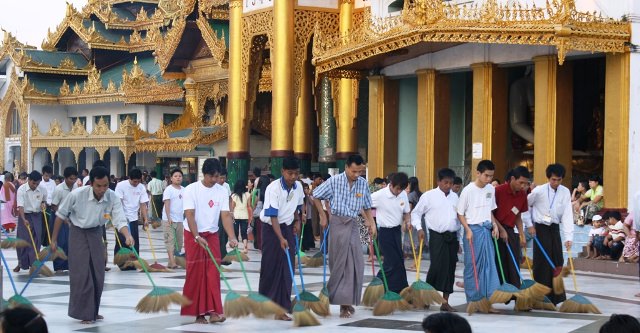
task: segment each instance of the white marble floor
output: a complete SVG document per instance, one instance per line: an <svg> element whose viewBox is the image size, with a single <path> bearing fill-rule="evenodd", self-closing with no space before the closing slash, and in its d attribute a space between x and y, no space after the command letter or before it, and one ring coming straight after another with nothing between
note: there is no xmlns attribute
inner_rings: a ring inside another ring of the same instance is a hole
<svg viewBox="0 0 640 333"><path fill-rule="evenodd" d="M350 319L339 319L337 305L331 308L332 316L321 320L323 326L304 328L294 328L291 323L271 320L262 320L251 317L239 319L228 319L225 323L213 325L193 325L193 318L179 316L179 308L173 306L168 313L150 314L135 313L135 307L140 298L150 291L150 283L144 274L133 271L121 272L116 266L110 265L112 269L106 273L105 291L102 298L101 313L106 319L93 325L83 325L67 316L67 308L69 287L67 274L48 278L36 277L24 294L44 313L50 332L115 332L122 329L137 332L219 332L264 331L351 332L370 332L372 328L379 330L390 329L404 331L421 331L420 323L424 317L437 312L433 310L400 312L387 317L374 317L369 309L358 307L355 316ZM577 280L581 293L601 309L603 315L581 314L567 314L554 312L536 311L528 313L514 313L511 305L495 305L504 312L499 315L475 314L471 316L461 313L470 323L474 332L523 332L539 332L542 328L546 333L561 332L595 332L611 313L623 313L640 316L640 299L632 296L640 291L640 285L636 277L614 276L582 272L578 272ZM181 291L183 286L185 271L180 269L172 273L152 273L157 285ZM238 263L225 267L232 288L240 293L248 291ZM316 294L322 286L322 268L305 268L306 289ZM249 251L250 260L246 265L250 283L257 290L259 276L260 256L257 251ZM159 262L166 265L167 259L164 250L161 230L152 230L152 236ZM464 292L455 286L455 292L451 297L451 304L464 311L465 305ZM152 261L149 243L141 232L141 250L143 258ZM5 269L3 275L3 295L5 299L14 295ZM14 274L18 290L21 290L28 278L27 272ZM3 250L12 269L16 264L16 255L14 250ZM365 287L371 279L371 268L369 264L365 268ZM570 297L576 291L568 277L565 282ZM429 263L426 259L422 264L422 278L424 279ZM109 236L110 259L112 259L113 237L111 232ZM409 272L409 282L415 280L415 272ZM457 275L462 275L462 264L458 264Z"/></svg>

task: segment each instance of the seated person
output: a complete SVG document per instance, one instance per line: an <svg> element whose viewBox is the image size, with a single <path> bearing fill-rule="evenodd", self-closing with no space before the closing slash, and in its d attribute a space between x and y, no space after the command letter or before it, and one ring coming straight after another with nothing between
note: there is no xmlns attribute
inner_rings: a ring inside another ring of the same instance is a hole
<svg viewBox="0 0 640 333"><path fill-rule="evenodd" d="M634 227L633 213L630 211L627 217L624 222L624 227L625 239L623 252L620 258L620 262L625 262L638 263L639 259L639 244L636 240L636 231Z"/></svg>
<svg viewBox="0 0 640 333"><path fill-rule="evenodd" d="M602 217L599 215L594 215L592 220L593 224L592 228L589 232L589 239L587 245L587 254L586 259L593 259L601 255L598 253L598 249L595 246L595 241L596 237L599 237L600 242L603 242L604 238L603 236L605 229L602 224L603 224Z"/></svg>
<svg viewBox="0 0 640 333"><path fill-rule="evenodd" d="M579 209L584 217L585 223L590 223L593 215L594 215L603 208L604 205L603 190L601 177L597 175L594 175L589 178L589 189L578 201L579 205Z"/></svg>
<svg viewBox="0 0 640 333"><path fill-rule="evenodd" d="M587 191L588 185L587 181L582 180L578 182L577 187L573 189L571 199L572 204L573 208L574 220L574 224L584 225L584 217L580 213L580 198L585 195Z"/></svg>
<svg viewBox="0 0 640 333"><path fill-rule="evenodd" d="M620 212L615 211L611 211L606 213L605 214L604 218L607 222L609 231L607 236L605 237L604 242L605 247L610 248L610 254L601 259L609 259L618 260L622 253L624 246L624 241L626 236L624 232L624 225L621 220L621 216Z"/></svg>

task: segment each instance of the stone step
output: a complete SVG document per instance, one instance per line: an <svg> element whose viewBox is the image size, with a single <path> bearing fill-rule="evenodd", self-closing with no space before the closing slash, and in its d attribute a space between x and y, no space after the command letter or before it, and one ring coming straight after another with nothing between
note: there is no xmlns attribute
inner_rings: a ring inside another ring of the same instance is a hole
<svg viewBox="0 0 640 333"><path fill-rule="evenodd" d="M631 276L637 277L639 273L638 263L619 263L618 261L608 260L599 260L580 258L580 257L574 259L575 270L612 274Z"/></svg>

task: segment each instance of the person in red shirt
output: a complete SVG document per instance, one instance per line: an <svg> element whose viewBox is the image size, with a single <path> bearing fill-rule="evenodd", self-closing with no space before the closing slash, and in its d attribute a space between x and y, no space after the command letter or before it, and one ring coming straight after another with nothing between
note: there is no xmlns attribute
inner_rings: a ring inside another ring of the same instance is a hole
<svg viewBox="0 0 640 333"><path fill-rule="evenodd" d="M521 247L525 247L526 243L521 214L528 211L527 195L526 190L530 177L530 172L526 167L518 166L510 171L507 181L503 184L496 187L495 191L495 195L497 207L493 212L495 219L499 222L498 225L501 241L498 242L499 254L496 252L496 265L498 265L498 254L500 257L506 281L502 281L502 276L499 275L501 283L508 283L520 288L520 278L516 267L506 247L508 243L516 258L516 262L520 262L521 256Z"/></svg>

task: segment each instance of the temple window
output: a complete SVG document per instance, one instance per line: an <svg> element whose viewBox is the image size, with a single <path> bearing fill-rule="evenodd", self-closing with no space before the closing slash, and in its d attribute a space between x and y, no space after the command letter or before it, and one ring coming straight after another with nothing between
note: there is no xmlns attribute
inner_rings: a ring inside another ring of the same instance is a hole
<svg viewBox="0 0 640 333"><path fill-rule="evenodd" d="M21 125L20 120L19 113L14 103L11 107L10 110L10 115L8 118L7 129L10 135L20 135L21 133Z"/></svg>

